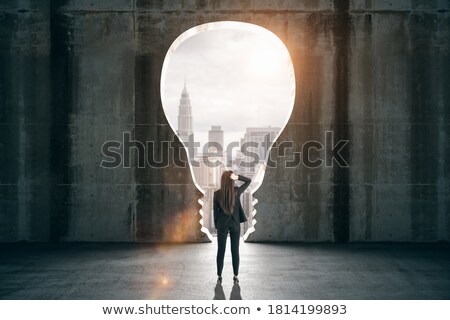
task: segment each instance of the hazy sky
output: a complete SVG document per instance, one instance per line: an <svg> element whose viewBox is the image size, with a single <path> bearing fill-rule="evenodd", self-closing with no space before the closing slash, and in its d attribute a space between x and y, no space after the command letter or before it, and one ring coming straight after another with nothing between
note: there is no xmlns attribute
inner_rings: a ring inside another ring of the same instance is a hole
<svg viewBox="0 0 450 320"><path fill-rule="evenodd" d="M231 29L221 29L201 32L187 39L175 50L168 63L165 81L163 104L166 114L170 119L171 124L177 128L178 124L177 119L179 102L185 77L191 101L195 139L203 144L207 142L207 133L212 125L221 125L225 133L225 144L243 137L246 127L266 126L283 127L293 103L295 86L292 65L286 48L273 34Z"/></svg>

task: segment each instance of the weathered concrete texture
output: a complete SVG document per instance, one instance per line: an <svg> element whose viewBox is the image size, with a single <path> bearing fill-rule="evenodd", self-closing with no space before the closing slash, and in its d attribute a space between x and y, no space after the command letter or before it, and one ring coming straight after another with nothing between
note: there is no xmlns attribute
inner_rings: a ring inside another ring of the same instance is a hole
<svg viewBox="0 0 450 320"><path fill-rule="evenodd" d="M186 156L165 117L161 104L159 84L164 57L172 42L184 31L202 23L227 20L255 23L272 31L286 44L294 63L297 87L293 114L277 142L294 141L294 149L287 149L283 157L273 150L272 160L289 160L309 139L325 143L325 131L333 131L335 140L348 139L351 143L342 151L351 168L325 167L268 168L264 183L255 195L258 199L255 231L247 241L433 241L450 239L449 180L449 102L450 82L449 47L450 5L448 1L364 1L360 0L326 1L200 0L178 1L122 0L106 1L10 1L0 3L0 241L206 241L205 235L200 232L198 194L193 184L189 169L175 167L173 151L167 155L170 165L161 169L139 168L140 152L135 142L129 156L130 168L102 169L102 145L109 140L122 141L125 131L134 141L155 141L154 159L165 158L164 147L158 142L175 140L176 151Z"/></svg>
<svg viewBox="0 0 450 320"><path fill-rule="evenodd" d="M50 184L50 165L48 155L50 151L50 129L52 124L51 97L49 86L50 63L49 50L50 46L49 31L49 12L36 4L36 13L26 12L19 14L15 9L15 3L9 3L13 9L9 10L7 3L3 3L0 17L0 137L0 241L14 241L20 239L28 239L36 241L47 241L49 237L49 230L52 198L48 191Z"/></svg>
<svg viewBox="0 0 450 320"><path fill-rule="evenodd" d="M69 218L67 240L82 241L134 241L133 233L135 210L133 206L135 191L133 187L134 179L130 169L119 168L115 170L100 169L99 165L102 159L99 147L108 140L122 140L121 132L134 132L134 52L133 17L131 13L99 13L81 14L73 13L72 22L67 27L70 49L69 55L73 64L69 72L72 79L71 94L73 103L70 116L68 134L71 141L71 155L70 159L71 185L68 212Z"/></svg>
<svg viewBox="0 0 450 320"><path fill-rule="evenodd" d="M303 83L311 79L302 66L318 65L306 55L293 57L297 65L297 79L307 79L298 84L296 108L287 127L278 141L285 141L293 136L300 142L293 123L300 122L303 126L313 123L329 124L338 139L350 139L350 169L335 169L328 175L311 174L314 170L271 169L267 171L263 187L254 195L259 199L256 230L249 240L313 240L308 236L312 230L321 230L313 236L314 241L340 240L361 241L426 241L449 240L449 171L445 165L448 161L449 77L449 41L442 38L449 36L448 2L425 8L417 3L403 2L402 6L390 9L388 3L372 1L372 7L366 7L358 2L352 2L349 10L348 27L342 26L340 20L332 33L333 28L328 26L337 23L331 18L321 17L314 41L296 41L289 46L291 37L288 32L288 47L291 53L301 51L294 46L305 46L308 53L314 53L323 60L328 59L331 66L318 68L311 84ZM332 43L334 50L316 50L313 42L332 41L337 37L348 37L348 49L338 52L339 42ZM330 76L335 81L341 72L348 74L347 98L335 94L345 89L337 82L333 88L326 87ZM323 108L324 102L314 99L310 92L331 99L329 112L321 112L319 118L311 113L319 104ZM314 190L313 184L320 184L322 192L311 192L309 197L297 197L291 178L308 190ZM348 230L335 226L336 214L348 219ZM269 203L288 198L284 211L275 210ZM296 235L289 233L292 223L301 223L302 229ZM306 22L300 32L311 34L311 22ZM309 221L301 218L313 213L317 218ZM323 208L314 210L306 209L308 205ZM331 119L336 112L346 112L347 116L340 114ZM338 99L348 99L347 107ZM282 219L273 224L272 216ZM314 135L315 140L323 141L319 135ZM288 27L301 21L288 22ZM339 69L347 62L347 70ZM348 204L336 201L337 196Z"/></svg>
<svg viewBox="0 0 450 320"><path fill-rule="evenodd" d="M197 244L60 244L56 245L36 244L10 244L0 246L0 299L245 299L450 299L450 257L448 244L268 244L245 243L241 245L240 284L234 287L232 280L231 256L228 249L225 259L222 286L216 284L215 259L216 243Z"/></svg>

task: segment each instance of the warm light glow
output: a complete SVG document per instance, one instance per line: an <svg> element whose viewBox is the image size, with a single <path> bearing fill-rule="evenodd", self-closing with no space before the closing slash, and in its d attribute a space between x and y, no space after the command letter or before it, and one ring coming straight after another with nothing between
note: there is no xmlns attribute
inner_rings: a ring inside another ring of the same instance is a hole
<svg viewBox="0 0 450 320"><path fill-rule="evenodd" d="M175 219L179 223L167 223L163 225L163 240L171 242L178 242L182 243L186 238L190 238L195 232L194 230L191 230L185 226L190 224L192 220L191 216L193 212L186 210L181 212L173 213L173 217L177 217Z"/></svg>
<svg viewBox="0 0 450 320"><path fill-rule="evenodd" d="M160 299L164 292L168 287L169 283L169 278L166 276L161 276L161 278L157 279L156 283L155 284L148 293L146 299L150 299L151 300L156 299Z"/></svg>

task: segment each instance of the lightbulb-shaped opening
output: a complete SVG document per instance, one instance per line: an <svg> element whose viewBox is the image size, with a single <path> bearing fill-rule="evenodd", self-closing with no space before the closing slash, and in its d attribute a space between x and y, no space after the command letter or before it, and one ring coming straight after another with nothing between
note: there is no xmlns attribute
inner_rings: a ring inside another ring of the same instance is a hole
<svg viewBox="0 0 450 320"><path fill-rule="evenodd" d="M245 239L255 230L256 200L252 196L262 183L270 149L287 123L293 110L295 95L295 80L293 64L286 46L274 33L262 27L253 24L229 21L223 21L199 25L184 32L173 42L166 55L162 69L161 82L161 94L162 104L169 124L183 143L189 158L191 173L196 186L204 196L198 202L203 206L200 211L202 230L212 240L215 233L213 217L213 192L220 188L220 178L223 171L231 169L236 173L244 175L252 179L251 185L242 196L241 201L248 220L241 229L241 234ZM192 147L194 142L199 144L197 148Z"/></svg>

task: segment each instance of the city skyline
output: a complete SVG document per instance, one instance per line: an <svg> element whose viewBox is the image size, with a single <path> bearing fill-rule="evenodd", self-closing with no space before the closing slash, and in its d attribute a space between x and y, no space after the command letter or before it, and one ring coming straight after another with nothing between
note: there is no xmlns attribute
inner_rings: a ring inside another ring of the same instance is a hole
<svg viewBox="0 0 450 320"><path fill-rule="evenodd" d="M229 143L236 142L241 146L244 141L250 141L259 142L264 141L264 134L270 134L270 141L273 142L280 131L280 127L274 127L270 125L255 127L246 127L243 132L237 132L234 139L225 140L226 134L221 125L212 124L207 132L207 138L203 140L199 147L196 148L196 152L199 156L203 154L203 148L206 147L206 143L211 142L219 143L222 146L223 156L225 156L225 152ZM177 121L178 125L176 130L179 136L182 141L189 141L189 134L193 134L192 125L194 118L191 112L192 107L190 103L190 96L185 82L179 101ZM259 138L255 139L249 139L248 137L250 132L259 132ZM194 137L194 142L199 142L198 133ZM235 160L236 149L233 151L233 160ZM225 164L229 159L225 159ZM220 137L217 136L219 133Z"/></svg>
<svg viewBox="0 0 450 320"><path fill-rule="evenodd" d="M195 138L202 146L207 142L210 125L220 125L224 132L224 142L226 146L233 141L239 141L245 132L245 127L283 127L287 121L286 116L287 112L279 112L283 108L292 108L295 92L294 87L293 68L286 47L275 35L235 29L222 29L201 32L192 36L181 43L173 52L168 61L164 80L163 104L168 120L177 118L180 95L186 82L191 102Z"/></svg>

